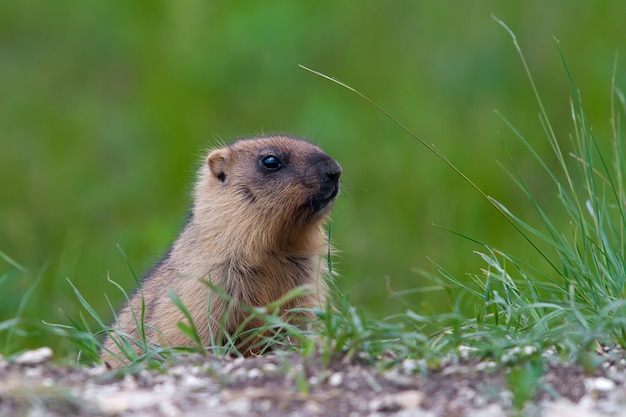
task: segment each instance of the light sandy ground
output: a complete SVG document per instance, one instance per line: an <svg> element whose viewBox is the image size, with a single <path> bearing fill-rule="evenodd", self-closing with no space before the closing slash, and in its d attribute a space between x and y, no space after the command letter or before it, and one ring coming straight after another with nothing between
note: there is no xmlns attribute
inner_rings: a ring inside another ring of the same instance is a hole
<svg viewBox="0 0 626 417"><path fill-rule="evenodd" d="M378 371L371 365L355 360L345 363L338 360L324 367L320 359L303 359L297 354L270 355L256 358L238 359L194 356L167 364L166 372L142 370L126 376L115 375L102 367L65 367L51 364L49 350L29 352L14 362L0 361L0 416L194 416L375 416L379 417L436 416L495 417L517 415L513 405L516 394L509 390L509 368L498 368L492 362L472 360L447 364L439 370L422 373L416 372L419 362L404 361L391 371ZM523 415L553 417L626 416L625 360L623 351L609 350L601 357L603 361L591 375L578 366L568 365L550 359L536 385L537 392L524 408Z"/></svg>

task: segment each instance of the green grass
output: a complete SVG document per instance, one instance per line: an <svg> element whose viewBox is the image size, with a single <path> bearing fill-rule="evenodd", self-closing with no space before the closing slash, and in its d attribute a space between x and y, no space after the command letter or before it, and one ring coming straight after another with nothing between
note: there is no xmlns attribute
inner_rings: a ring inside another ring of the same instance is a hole
<svg viewBox="0 0 626 417"><path fill-rule="evenodd" d="M411 330L401 330L395 337L382 329L361 324L348 304L340 308L343 319L358 336L350 336L350 341L358 343L358 348L344 342L347 350L366 350L377 343L364 341L371 330L385 347L399 350L406 357L441 359L462 345L473 347L477 356L510 357L509 352L530 345L540 351L549 347L557 349L562 355L584 360L599 344L625 346L626 303L624 288L626 277L625 269L626 197L623 180L626 167L623 155L620 119L626 108L623 95L615 86L615 73L613 79L611 100L613 137L608 141L596 138L587 118L583 104L562 52L559 47L565 73L571 85L571 113L574 131L567 142L557 137L516 37L505 24L496 19L511 35L539 107L540 123L554 155L542 155L526 137L501 115L505 123L535 159L537 166L544 171L545 186L552 187L561 207L557 212L548 212L535 197L514 159L509 157L510 167L506 171L518 188L520 196L527 199L540 219L536 224L519 217L504 204L490 196L434 147L430 146L370 99L346 84L314 71L309 70L354 92L373 105L457 173L513 225L516 232L511 239L523 238L539 256L540 263L530 262L505 250L468 238L484 247L476 253L486 265L481 272L469 274L470 280L453 276L440 266L440 276L427 275L459 298L449 314L425 315L409 309L402 317L394 317L393 322L401 322ZM551 168L547 158L556 159L558 170ZM432 334L423 334L422 329L436 329ZM473 314L468 314L466 305L473 306ZM327 330L335 329L332 323L326 323Z"/></svg>
<svg viewBox="0 0 626 417"><path fill-rule="evenodd" d="M574 130L568 146L557 138L516 38L509 30L526 71L540 110L540 121L561 172L551 170L544 156L535 151L532 145L511 123L507 123L533 156L544 171L547 184L551 184L562 207L560 211L549 215L537 201L514 161L510 159L511 169L509 173L523 196L532 204L541 220L538 225L530 224L510 211L505 205L490 197L490 201L514 224L545 261L545 265L532 265L523 259L486 245L481 257L486 264L483 274L471 275L474 286L470 286L455 278L446 276L451 283L474 295L482 304L472 328L489 328L494 332L505 331L511 339L543 347L554 346L569 354L587 354L598 342L622 346L626 343L624 328L626 313L624 300L625 268L626 197L623 186L625 162L623 157L620 118L626 107L623 95L612 83L612 115L613 133L608 153L606 143L596 138L588 122L580 95L560 50L566 75L571 83L571 112Z"/></svg>
<svg viewBox="0 0 626 417"><path fill-rule="evenodd" d="M188 323L178 326L193 342L193 347L182 348L157 345L146 339L142 311L135 317L140 336L137 341L109 326L70 282L82 309L80 315L68 324L48 325L47 329L66 339L78 354L78 361L97 362L103 333L112 334L129 364L157 366L173 355L192 352L200 353L237 354L236 340L270 334L262 343L266 346L279 345L281 350L299 350L305 355L321 355L325 364L337 359L348 360L357 357L382 367L391 366L406 359L417 359L425 371L436 367L453 357L469 356L494 358L502 365L511 367L509 383L516 388L515 406L521 407L535 392L542 369L542 351L554 348L562 358L593 366L593 354L599 344L626 347L626 192L624 188L625 162L622 145L622 119L626 112L626 102L613 77L611 100L612 138L597 138L587 118L580 93L560 49L564 72L571 86L572 135L565 140L557 136L516 37L502 22L498 21L510 34L537 101L539 120L552 153L548 155L537 150L541 143L527 137L502 115L501 119L527 150L544 176L542 187L550 187L560 205L558 211L546 209L512 156L503 170L537 214L532 220L527 220L490 195L434 147L430 146L362 93L325 75L309 70L354 92L372 104L457 173L477 191L476 197L488 203L514 227L510 239L524 239L535 256L519 255L466 236L483 248L475 252L484 264L482 270L459 278L438 265L439 274L421 272L452 299L449 312L432 314L427 310L408 305L405 312L380 320L371 319L342 294L330 279L333 301L323 311L314 311L319 319L313 329L303 330L286 322L278 315L279 307L289 300L303 294L297 289L267 308L247 308L251 318L261 318L266 325L251 333L243 332L244 324L236 335L215 335L215 347L204 346L182 300L170 293L170 298L187 317ZM13 338L20 334L23 308L32 293L33 285L24 297L14 319L0 323L0 348L4 354L10 353ZM12 269L27 272L16 262L0 251L1 256ZM306 380L298 381L300 391L307 392ZM8 279L6 274L0 277L0 287ZM332 258L329 253L329 270L333 270ZM548 159L558 161L555 169ZM217 296L228 297L215 288Z"/></svg>
<svg viewBox="0 0 626 417"><path fill-rule="evenodd" d="M33 323L23 318L24 312L44 274L45 268L42 269L35 279L34 283L30 286L22 296L15 314L12 318L0 322L0 354L5 354L13 352L15 338L26 335L29 331L24 328L26 327L30 328L30 332L36 333L40 323ZM28 274L27 269L0 250L0 257L12 268L23 274ZM9 273L7 272L0 276L0 289L9 277Z"/></svg>

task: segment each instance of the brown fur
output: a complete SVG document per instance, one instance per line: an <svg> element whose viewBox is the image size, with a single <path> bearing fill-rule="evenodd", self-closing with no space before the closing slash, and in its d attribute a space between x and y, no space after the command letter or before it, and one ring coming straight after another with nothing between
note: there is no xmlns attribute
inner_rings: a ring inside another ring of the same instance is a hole
<svg viewBox="0 0 626 417"><path fill-rule="evenodd" d="M327 271L324 255L329 245L323 225L338 189L338 179L341 172L340 165L309 142L281 136L239 140L230 146L210 152L200 171L194 191L194 200L189 221L164 258L145 278L140 289L118 313L117 322L123 331L137 338L138 333L133 313L140 318L142 298L145 304L146 334L152 342L175 346L184 346L192 343L177 327L178 322L187 322L183 314L171 301L167 294L170 289L178 296L189 311L203 343L208 346L220 336L220 327L229 302L214 293L202 279L221 289L236 302L228 312L225 330L231 335L248 316L238 303L259 307L272 303L294 288L304 285L311 287L311 294L291 300L281 308L286 310L298 307L314 308L324 305L326 292L323 276ZM104 344L102 357L110 366L117 367L122 363L110 353L119 354L119 349L108 337ZM263 158L270 155L277 157L282 164L279 170L269 170L263 163ZM260 323L254 318L245 328L259 327ZM250 346L240 346L245 352Z"/></svg>

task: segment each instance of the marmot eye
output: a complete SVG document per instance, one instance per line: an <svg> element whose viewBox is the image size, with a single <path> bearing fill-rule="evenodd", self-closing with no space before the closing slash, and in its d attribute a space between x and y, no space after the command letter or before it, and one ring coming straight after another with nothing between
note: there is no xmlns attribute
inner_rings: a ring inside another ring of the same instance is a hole
<svg viewBox="0 0 626 417"><path fill-rule="evenodd" d="M261 165L267 170L274 171L278 170L282 167L282 163L280 159L277 157L273 155L267 155L261 159Z"/></svg>

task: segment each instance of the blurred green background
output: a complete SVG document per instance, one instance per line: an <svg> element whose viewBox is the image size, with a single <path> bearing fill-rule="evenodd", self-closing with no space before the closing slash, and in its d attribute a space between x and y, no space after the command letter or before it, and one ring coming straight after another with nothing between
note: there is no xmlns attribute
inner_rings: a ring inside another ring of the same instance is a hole
<svg viewBox="0 0 626 417"><path fill-rule="evenodd" d="M341 275L337 283L356 305L375 317L384 317L407 307L388 295L386 276L393 290L422 288L431 284L414 270L437 271L430 257L458 277L479 270L478 246L435 227L433 223L509 250L529 260L536 257L526 242L462 179L373 108L344 89L298 68L300 63L345 81L369 96L437 148L487 192L528 218L537 217L496 161L507 161L502 142L509 148L540 201L548 207L556 205L556 191L530 155L493 111L497 109L522 131L549 162L553 161L539 121L537 105L509 35L490 17L493 12L516 32L556 131L565 144L573 130L569 115L569 86L553 36L558 37L599 139L610 141L610 82L616 51L625 49L626 2L581 0L505 2L345 1L288 2L218 1L87 2L63 0L39 2L25 0L0 3L0 249L30 271L24 274L0 259L0 322L15 315L24 292L41 276L24 316L34 321L66 322L65 315L75 316L79 305L65 278L70 278L82 294L107 320L111 315L104 292L118 305L122 296L105 278L109 277L130 290L135 283L116 245L120 245L139 275L161 257L183 223L195 170L206 149L220 142L262 133L284 132L313 140L344 165L343 190L333 215L333 238L339 253L335 265ZM426 303L439 312L452 302L443 292L414 294L403 299L415 309ZM25 341L34 345L57 343L43 336ZM616 83L623 88L626 78L620 64Z"/></svg>

